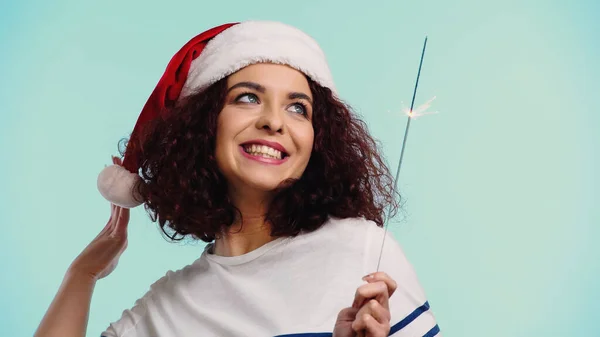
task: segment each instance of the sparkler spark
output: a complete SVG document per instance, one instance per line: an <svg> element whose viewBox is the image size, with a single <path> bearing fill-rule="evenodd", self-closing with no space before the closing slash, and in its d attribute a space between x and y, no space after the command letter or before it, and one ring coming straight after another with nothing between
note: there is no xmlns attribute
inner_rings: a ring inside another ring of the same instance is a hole
<svg viewBox="0 0 600 337"><path fill-rule="evenodd" d="M435 96L423 104L411 111L409 108L403 106L402 109L403 114L414 119L426 115L436 114L439 112L437 111L427 111L431 106L432 101L435 100L436 96Z"/></svg>

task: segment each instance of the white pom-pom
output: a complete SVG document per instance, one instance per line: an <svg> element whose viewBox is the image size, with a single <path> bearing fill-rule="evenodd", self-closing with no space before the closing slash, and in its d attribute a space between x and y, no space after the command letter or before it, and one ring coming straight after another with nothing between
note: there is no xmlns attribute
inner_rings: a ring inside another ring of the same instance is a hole
<svg viewBox="0 0 600 337"><path fill-rule="evenodd" d="M126 208L133 208L142 204L141 199L136 193L134 196L134 186L137 180L141 179L138 174L129 172L127 169L119 165L112 165L104 168L98 177L97 183L98 189L105 199L118 206Z"/></svg>

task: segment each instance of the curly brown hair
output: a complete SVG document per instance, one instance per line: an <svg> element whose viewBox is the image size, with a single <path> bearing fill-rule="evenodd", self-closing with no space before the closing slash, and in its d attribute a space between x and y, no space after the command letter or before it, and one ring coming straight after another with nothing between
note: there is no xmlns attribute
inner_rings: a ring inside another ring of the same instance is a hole
<svg viewBox="0 0 600 337"><path fill-rule="evenodd" d="M138 141L132 146L141 148L138 165L143 182L135 186L145 203L145 207L151 218L171 240L179 240L190 236L211 243L226 227L231 226L240 213L228 197L226 180L218 168L215 158L215 144L218 116L224 105L227 83L225 78L171 108L160 118L145 125ZM378 143L369 133L366 124L351 111L350 107L334 97L330 89L321 86L307 77L313 97L313 116L314 140L313 150L306 170L300 178L294 181L286 181L282 188L278 189L269 207L265 219L271 224L271 235L275 237L292 236L318 229L326 222L329 216L340 218L359 217L374 221L378 226L383 226L386 206L393 215L398 207L397 200L393 192L393 180L380 152Z"/></svg>

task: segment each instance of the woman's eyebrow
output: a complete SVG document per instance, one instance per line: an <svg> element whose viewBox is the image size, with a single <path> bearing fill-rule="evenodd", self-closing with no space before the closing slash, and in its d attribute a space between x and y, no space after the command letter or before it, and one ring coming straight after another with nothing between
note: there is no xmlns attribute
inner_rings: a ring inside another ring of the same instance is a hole
<svg viewBox="0 0 600 337"><path fill-rule="evenodd" d="M266 91L265 87L257 83L253 82L245 81L246 82L241 82L237 83L229 88L227 91L228 93L233 90L237 88L244 87L252 89L257 91L263 93Z"/></svg>
<svg viewBox="0 0 600 337"><path fill-rule="evenodd" d="M307 95L303 93L299 92L293 92L288 95L288 99L304 99L311 103L312 106L312 102L313 103L310 97Z"/></svg>

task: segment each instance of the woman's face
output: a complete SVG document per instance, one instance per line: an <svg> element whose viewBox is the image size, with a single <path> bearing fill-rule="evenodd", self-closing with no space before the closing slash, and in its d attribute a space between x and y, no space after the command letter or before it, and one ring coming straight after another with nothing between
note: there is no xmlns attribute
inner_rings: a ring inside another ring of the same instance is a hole
<svg viewBox="0 0 600 337"><path fill-rule="evenodd" d="M228 77L227 82L228 91L223 109L218 118L216 149L216 158L218 166L228 182L231 192L253 195L271 191L287 178L299 178L303 173L309 161L313 146L314 134L312 123L312 95L307 81L303 73L284 65L268 64L254 64L246 67Z"/></svg>

